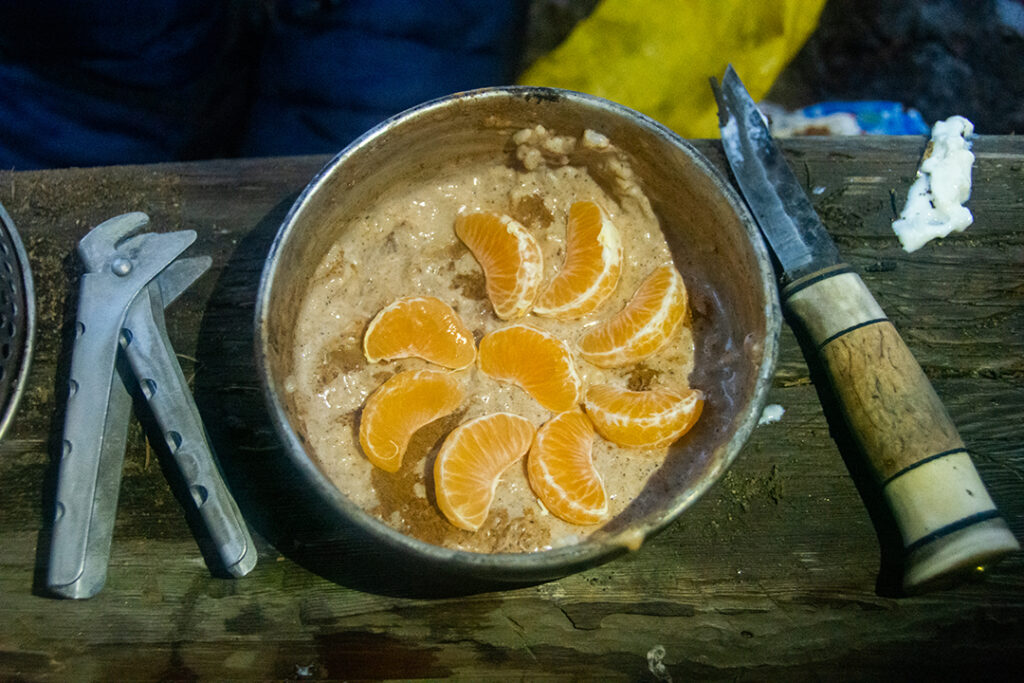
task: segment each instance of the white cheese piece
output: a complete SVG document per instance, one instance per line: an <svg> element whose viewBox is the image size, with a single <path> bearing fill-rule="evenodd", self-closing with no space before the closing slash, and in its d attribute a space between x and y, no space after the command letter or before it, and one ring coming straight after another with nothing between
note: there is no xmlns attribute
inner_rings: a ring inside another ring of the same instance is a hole
<svg viewBox="0 0 1024 683"><path fill-rule="evenodd" d="M973 133L973 124L964 117L954 116L933 126L929 149L922 162L915 181L909 190L906 204L898 220L891 226L906 252L915 251L933 238L946 236L954 231L961 232L973 222L973 215L963 204L971 195L971 171L974 159L968 139Z"/></svg>

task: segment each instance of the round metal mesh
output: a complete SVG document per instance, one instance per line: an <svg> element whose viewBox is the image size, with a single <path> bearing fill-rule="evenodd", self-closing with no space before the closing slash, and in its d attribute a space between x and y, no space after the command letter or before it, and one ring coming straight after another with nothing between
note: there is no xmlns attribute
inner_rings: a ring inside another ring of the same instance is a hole
<svg viewBox="0 0 1024 683"><path fill-rule="evenodd" d="M9 215L0 204L0 438L4 434L13 416L25 384L31 355L34 331L34 290L27 255Z"/></svg>

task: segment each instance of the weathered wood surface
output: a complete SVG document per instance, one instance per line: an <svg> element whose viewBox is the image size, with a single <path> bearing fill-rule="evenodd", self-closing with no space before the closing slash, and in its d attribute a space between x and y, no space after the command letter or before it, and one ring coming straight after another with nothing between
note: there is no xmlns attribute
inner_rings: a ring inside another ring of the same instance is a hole
<svg viewBox="0 0 1024 683"><path fill-rule="evenodd" d="M251 315L262 261L284 211L325 158L303 158L0 174L0 195L29 249L39 304L39 331L30 385L12 430L0 445L0 680L41 680L369 678L610 678L635 680L863 678L914 679L1008 675L1024 658L1024 556L1013 555L972 584L916 598L897 597L892 523L874 505L855 462L843 462L848 449L841 430L834 436L798 344L787 327L771 401L786 408L781 422L759 427L732 470L683 517L636 553L559 581L511 589L433 596L399 572L381 572L373 549L356 542L309 548L293 540L308 520L276 465L278 444L265 415L252 361ZM192 251L214 256L214 268L168 312L171 333L233 487L260 546L260 563L250 576L236 581L212 576L161 465L160 453L148 449L138 423L132 426L107 585L97 598L79 603L44 596L47 538L76 271L73 246L92 225L129 209L147 211L157 227L197 229L200 238ZM1024 142L1015 137L979 138L972 209L977 221L966 233L904 254L888 226L912 178L925 141L907 138L792 141L784 147L843 254L856 266L930 377L973 454L993 497L1019 539L1024 535ZM721 168L723 159L717 143L697 144Z"/></svg>

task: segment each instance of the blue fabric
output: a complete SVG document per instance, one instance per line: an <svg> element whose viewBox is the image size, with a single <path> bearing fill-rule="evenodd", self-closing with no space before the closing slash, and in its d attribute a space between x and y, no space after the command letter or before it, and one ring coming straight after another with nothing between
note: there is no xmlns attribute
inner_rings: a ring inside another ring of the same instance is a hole
<svg viewBox="0 0 1024 683"><path fill-rule="evenodd" d="M474 87L513 81L526 8L526 0L465 2L441 0L247 0L0 0L0 168L16 169L154 162L217 156L333 153L381 120L423 100Z"/></svg>
<svg viewBox="0 0 1024 683"><path fill-rule="evenodd" d="M73 91L70 86L41 77L30 69L16 65L0 64L0 92L4 93L0 106L0 167L19 170L35 168L153 162L174 158L180 143L180 127L159 112L83 91Z"/></svg>
<svg viewBox="0 0 1024 683"><path fill-rule="evenodd" d="M888 101L830 101L809 106L800 110L807 118L815 118L837 113L848 113L854 115L860 128L867 134L888 135L920 135L930 133L930 128L916 109L904 107L901 103Z"/></svg>
<svg viewBox="0 0 1024 683"><path fill-rule="evenodd" d="M215 79L227 82L225 74L210 65L222 63L224 38L232 32L227 4L197 0L134 0L130 3L108 0L1 0L0 5L0 167L21 169L63 166L153 162L192 156L198 140L206 137L206 123L217 118L208 114ZM183 98L196 98L205 93L205 102L185 102Z"/></svg>
<svg viewBox="0 0 1024 683"><path fill-rule="evenodd" d="M13 56L32 59L38 63L55 65L70 59L76 69L116 81L147 87L180 85L195 78L217 53L217 43L225 29L226 3L206 0L46 0L1 0L0 5L0 49Z"/></svg>
<svg viewBox="0 0 1024 683"><path fill-rule="evenodd" d="M279 19L273 24L261 65L258 96L243 151L247 156L336 151L381 120L423 101L470 88L508 83L513 79L525 9L524 3L515 1L477 2L374 0L340 2L328 11L302 12L311 4L306 0L282 3Z"/></svg>

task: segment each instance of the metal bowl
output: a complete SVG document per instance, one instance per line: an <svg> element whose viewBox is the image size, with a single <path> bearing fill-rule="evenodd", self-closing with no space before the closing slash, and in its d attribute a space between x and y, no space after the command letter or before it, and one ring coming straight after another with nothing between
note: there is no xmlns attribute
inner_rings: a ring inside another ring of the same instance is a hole
<svg viewBox="0 0 1024 683"><path fill-rule="evenodd" d="M504 87L460 93L415 107L372 129L329 162L294 202L271 247L260 284L255 317L258 366L269 409L291 465L328 518L420 567L431 566L484 580L529 581L552 579L607 560L641 543L678 517L726 471L758 422L774 370L781 314L771 264L758 230L735 192L699 152L665 127L636 112L606 100L564 90L527 87ZM344 216L353 215L392 184L423 178L448 161L472 158L508 164L510 133L539 123L558 134L581 135L586 128L603 133L626 154L661 223L690 292L697 353L692 383L714 397L681 448L672 452L637 500L589 539L574 545L531 553L486 554L447 549L402 534L362 511L333 485L307 454L298 421L290 414L283 382L291 371L294 322L310 276L323 255L338 238Z"/></svg>
<svg viewBox="0 0 1024 683"><path fill-rule="evenodd" d="M0 204L0 439L6 433L11 424L26 385L33 352L35 336L35 299L33 282L28 257L14 224L4 207Z"/></svg>

